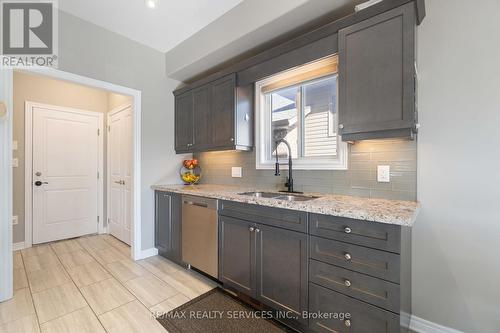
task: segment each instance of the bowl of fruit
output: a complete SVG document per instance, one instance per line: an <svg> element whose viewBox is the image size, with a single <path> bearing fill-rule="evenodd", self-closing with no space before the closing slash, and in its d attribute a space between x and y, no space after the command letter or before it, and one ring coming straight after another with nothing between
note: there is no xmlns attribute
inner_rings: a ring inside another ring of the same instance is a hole
<svg viewBox="0 0 500 333"><path fill-rule="evenodd" d="M187 185L192 185L197 183L201 178L201 169L199 166L198 160L194 159L189 159L191 160L184 160L182 166L180 170L180 176L182 180Z"/></svg>

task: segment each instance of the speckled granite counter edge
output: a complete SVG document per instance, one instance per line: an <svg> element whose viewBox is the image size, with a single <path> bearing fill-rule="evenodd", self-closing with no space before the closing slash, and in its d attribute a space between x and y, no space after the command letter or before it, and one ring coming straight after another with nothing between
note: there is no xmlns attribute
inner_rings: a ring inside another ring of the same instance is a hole
<svg viewBox="0 0 500 333"><path fill-rule="evenodd" d="M153 190L205 197L238 202L314 213L349 218L366 221L405 226L413 226L420 209L419 202L379 199L372 199L359 197L324 194L309 193L307 194L317 195L321 198L309 201L295 202L265 198L259 198L241 195L239 193L257 190L241 187L218 185L198 185L194 186L184 185L170 185L159 184L151 186ZM274 189L267 192L276 192ZM263 191L263 189L257 189Z"/></svg>

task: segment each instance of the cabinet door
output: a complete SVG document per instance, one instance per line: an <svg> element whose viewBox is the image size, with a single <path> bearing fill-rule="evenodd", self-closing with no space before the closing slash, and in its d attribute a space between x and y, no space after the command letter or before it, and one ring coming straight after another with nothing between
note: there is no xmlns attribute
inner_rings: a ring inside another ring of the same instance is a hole
<svg viewBox="0 0 500 333"><path fill-rule="evenodd" d="M171 214L172 197L168 193L162 192L156 192L155 211L155 246L158 250L160 254L164 254L170 252L172 248L171 235L171 219L172 221Z"/></svg>
<svg viewBox="0 0 500 333"><path fill-rule="evenodd" d="M234 146L235 134L235 123L234 119L235 111L235 86L236 82L235 75L232 74L213 82L212 87L212 119L213 143L214 147Z"/></svg>
<svg viewBox="0 0 500 333"><path fill-rule="evenodd" d="M258 225L255 231L257 248L256 254L257 258L256 281L257 279L257 299L275 309L285 311L292 311L301 321L308 320L300 318L302 311L307 311L308 307L308 238L307 234L282 229L263 225Z"/></svg>
<svg viewBox="0 0 500 333"><path fill-rule="evenodd" d="M158 250L159 254L177 263L181 263L181 196L177 194L156 191L155 197L156 195L155 206L155 246Z"/></svg>
<svg viewBox="0 0 500 333"><path fill-rule="evenodd" d="M253 224L245 221L224 216L219 217L219 278L224 285L235 289L249 296L255 297L255 235L252 228L254 228Z"/></svg>
<svg viewBox="0 0 500 333"><path fill-rule="evenodd" d="M175 97L175 148L176 152L186 152L190 151L194 141L193 134L193 95L192 90L183 94L179 95Z"/></svg>
<svg viewBox="0 0 500 333"><path fill-rule="evenodd" d="M343 140L353 140L388 137L409 136L415 124L414 44L415 38L415 15L413 2L340 30L338 34L339 44L339 125Z"/></svg>
<svg viewBox="0 0 500 333"><path fill-rule="evenodd" d="M212 143L211 110L210 100L211 90L211 85L206 85L193 90L193 112L194 134L193 132L194 139L194 143L193 147L195 151L201 151L210 147Z"/></svg>

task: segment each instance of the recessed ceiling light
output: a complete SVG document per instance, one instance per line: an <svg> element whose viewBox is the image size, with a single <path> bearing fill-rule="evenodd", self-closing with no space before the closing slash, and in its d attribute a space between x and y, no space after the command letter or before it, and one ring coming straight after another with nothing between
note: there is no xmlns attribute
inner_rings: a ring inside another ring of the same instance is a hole
<svg viewBox="0 0 500 333"><path fill-rule="evenodd" d="M148 8L153 9L157 8L159 3L159 0L145 0L145 4Z"/></svg>

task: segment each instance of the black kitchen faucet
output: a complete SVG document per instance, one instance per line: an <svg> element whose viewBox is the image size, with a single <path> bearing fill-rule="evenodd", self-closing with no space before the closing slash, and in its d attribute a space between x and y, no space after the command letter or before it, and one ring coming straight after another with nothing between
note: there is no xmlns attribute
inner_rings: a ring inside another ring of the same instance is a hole
<svg viewBox="0 0 500 333"><path fill-rule="evenodd" d="M284 139L280 139L275 142L276 146L276 155L275 172L275 176L280 176L280 165L278 157L278 153L277 149L280 144L283 143L287 146L288 150L288 176L285 185L288 189L287 191L281 191L279 192L296 193L303 193L294 191L292 161L292 150L290 144Z"/></svg>

